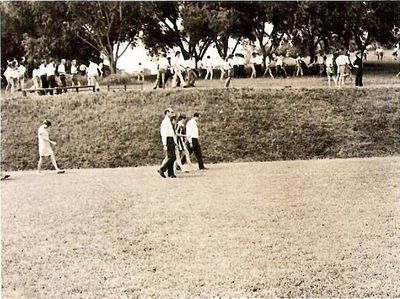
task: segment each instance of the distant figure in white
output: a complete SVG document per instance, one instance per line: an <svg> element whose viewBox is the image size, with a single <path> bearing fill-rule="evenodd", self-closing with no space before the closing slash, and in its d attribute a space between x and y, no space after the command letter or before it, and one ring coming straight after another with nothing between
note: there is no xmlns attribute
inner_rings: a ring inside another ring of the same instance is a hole
<svg viewBox="0 0 400 299"><path fill-rule="evenodd" d="M331 80L333 80L335 86L337 85L336 74L335 76L334 68L333 55L329 55L326 59L325 64L326 62L326 70L328 81L328 86L331 87Z"/></svg>
<svg viewBox="0 0 400 299"><path fill-rule="evenodd" d="M338 70L336 81L337 86L339 87L342 85L344 85L344 80L346 76L346 70L351 68L350 66L351 64L349 56L348 56L344 54L340 54L336 59L336 63Z"/></svg>
<svg viewBox="0 0 400 299"><path fill-rule="evenodd" d="M87 69L88 85L94 85L97 92L98 91L100 90L99 87L98 78L101 72L98 64L91 60L89 60L89 65Z"/></svg>
<svg viewBox="0 0 400 299"><path fill-rule="evenodd" d="M143 84L144 80L144 67L140 61L138 64L138 66L137 81L140 82L142 82Z"/></svg>
<svg viewBox="0 0 400 299"><path fill-rule="evenodd" d="M43 160L43 157L47 157L50 156L51 160L52 163L54 168L57 173L64 173L65 171L58 168L54 154L50 144L55 145L56 145L56 142L50 140L49 138L49 134L48 129L51 125L51 122L48 120L44 120L42 125L39 127L38 132L38 137L39 155L38 170L37 168L38 174L42 174L41 169L42 164Z"/></svg>
<svg viewBox="0 0 400 299"><path fill-rule="evenodd" d="M17 69L18 73L18 88L21 90L25 88L25 81L26 67L24 66L25 62L25 58L22 58L20 62L20 64Z"/></svg>
<svg viewBox="0 0 400 299"><path fill-rule="evenodd" d="M268 72L270 76L273 80L274 78L274 77L272 73L271 66L272 68L272 61L269 55L267 55L265 59L265 70L263 76L264 78Z"/></svg>
<svg viewBox="0 0 400 299"><path fill-rule="evenodd" d="M72 60L71 65L72 84L72 86L80 86L80 82L78 80L78 67L76 59Z"/></svg>
<svg viewBox="0 0 400 299"><path fill-rule="evenodd" d="M7 61L8 63L7 68L3 75L6 79L7 83L6 89L5 91L13 94L17 85L19 75L18 70L17 62L15 59L12 61Z"/></svg>
<svg viewBox="0 0 400 299"><path fill-rule="evenodd" d="M376 53L377 59L382 61L383 60L384 52L383 48L382 47L378 47L376 50Z"/></svg>
<svg viewBox="0 0 400 299"><path fill-rule="evenodd" d="M177 82L178 76L180 81L180 86L183 87L185 83L182 73L184 70L185 72L185 62L180 51L179 51L177 52L176 52L175 56L172 62L173 70L174 70L174 74L172 82L172 86L173 88L177 87Z"/></svg>
<svg viewBox="0 0 400 299"><path fill-rule="evenodd" d="M250 59L249 63L251 67L252 72L250 78L256 78L257 76L256 63L257 65L257 53L255 52L253 52Z"/></svg>
<svg viewBox="0 0 400 299"><path fill-rule="evenodd" d="M233 67L234 61L233 62L234 57L232 54L228 56L226 60L223 64L223 71L227 73L227 77L225 81L224 87L227 88L230 86L231 80L233 76L234 71Z"/></svg>
<svg viewBox="0 0 400 299"><path fill-rule="evenodd" d="M207 56L202 62L203 66L206 68L206 72L207 71L204 79L206 80L210 79L211 81L213 78L213 63L210 56Z"/></svg>

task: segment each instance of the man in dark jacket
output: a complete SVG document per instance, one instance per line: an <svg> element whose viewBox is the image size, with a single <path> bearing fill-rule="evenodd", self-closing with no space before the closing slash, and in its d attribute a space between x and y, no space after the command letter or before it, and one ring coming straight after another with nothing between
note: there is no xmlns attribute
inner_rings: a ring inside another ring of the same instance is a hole
<svg viewBox="0 0 400 299"><path fill-rule="evenodd" d="M361 54L360 52L356 52L356 58L353 63L354 68L355 66L356 72L356 76L355 83L357 87L362 87L363 85L362 79L363 75L363 67L362 63Z"/></svg>

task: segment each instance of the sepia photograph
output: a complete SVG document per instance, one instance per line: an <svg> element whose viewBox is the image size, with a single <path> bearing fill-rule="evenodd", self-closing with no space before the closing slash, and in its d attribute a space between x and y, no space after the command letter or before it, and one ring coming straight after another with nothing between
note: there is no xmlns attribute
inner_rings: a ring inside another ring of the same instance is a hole
<svg viewBox="0 0 400 299"><path fill-rule="evenodd" d="M400 298L400 1L1 1L0 5L1 31L1 184L1 299L157 298Z"/></svg>

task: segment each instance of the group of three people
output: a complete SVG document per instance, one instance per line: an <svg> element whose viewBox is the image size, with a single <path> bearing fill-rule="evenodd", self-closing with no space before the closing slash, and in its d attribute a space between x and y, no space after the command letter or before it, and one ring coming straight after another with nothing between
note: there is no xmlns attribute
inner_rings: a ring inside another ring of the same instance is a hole
<svg viewBox="0 0 400 299"><path fill-rule="evenodd" d="M201 147L199 141L199 132L198 123L200 118L200 114L196 112L190 120L186 122L186 117L183 113L177 117L173 109L168 107L164 112L164 118L161 123L160 130L161 138L165 157L161 164L160 168L157 170L161 177L166 177L165 174L166 171L169 178L176 178L176 169L180 169L183 171L189 171L184 169L186 161L189 167L193 168L190 159L190 155L194 153L200 170L206 169L203 160Z"/></svg>

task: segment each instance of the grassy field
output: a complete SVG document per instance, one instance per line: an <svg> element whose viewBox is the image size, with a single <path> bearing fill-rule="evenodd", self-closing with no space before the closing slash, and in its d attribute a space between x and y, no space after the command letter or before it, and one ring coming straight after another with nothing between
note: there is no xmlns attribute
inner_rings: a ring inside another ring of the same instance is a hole
<svg viewBox="0 0 400 299"><path fill-rule="evenodd" d="M86 170L70 170L64 175L48 174L37 176L33 171L11 172L12 180L1 182L2 196L2 298L240 298L300 297L400 297L400 241L399 188L399 157L383 158L217 164L209 165L210 170L178 175L179 179L161 179L153 167Z"/></svg>
<svg viewBox="0 0 400 299"><path fill-rule="evenodd" d="M273 82L269 79L243 80L237 82L255 87L237 88L226 90L222 88L207 88L146 91L115 91L95 93L70 93L58 96L35 97L3 99L1 117L2 163L5 170L18 170L35 169L37 161L37 130L43 119L47 118L54 122L49 135L59 144L54 149L62 168L124 167L159 164L162 154L159 129L165 107L171 106L178 112L184 112L189 115L198 110L202 115L200 132L206 163L245 161L267 161L324 158L337 158L387 156L399 154L399 88L394 84L359 89L348 87L341 89L311 88L299 87L322 79L308 80L302 78L289 81L282 79L274 80L279 86L283 81L297 84L298 88L260 88L256 82ZM209 84L220 84L218 79Z"/></svg>

